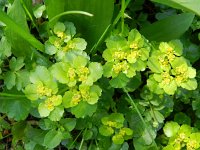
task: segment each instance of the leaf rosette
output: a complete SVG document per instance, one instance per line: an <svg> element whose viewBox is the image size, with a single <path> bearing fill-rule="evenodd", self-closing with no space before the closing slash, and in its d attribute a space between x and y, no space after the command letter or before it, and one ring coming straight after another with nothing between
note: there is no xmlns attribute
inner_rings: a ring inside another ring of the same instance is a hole
<svg viewBox="0 0 200 150"><path fill-rule="evenodd" d="M83 38L74 37L76 33L76 29L73 23L71 22L67 22L67 21L63 23L61 22L57 22L53 28L53 35L49 37L49 38L45 43L45 52L50 55L54 55L54 53L57 60L62 60L65 56L66 53L73 50L74 51L82 51L86 49L87 43Z"/></svg>
<svg viewBox="0 0 200 150"><path fill-rule="evenodd" d="M112 79L119 78L120 74L123 73L126 77L127 78L131 78L135 76L137 71L144 71L146 68L146 63L149 56L150 48L148 41L135 29L134 29L129 32L128 38L117 35L113 35L108 38L106 42L107 49L103 52L103 58L104 58L106 62L104 66L103 65L104 71L104 76L107 77L112 77Z"/></svg>

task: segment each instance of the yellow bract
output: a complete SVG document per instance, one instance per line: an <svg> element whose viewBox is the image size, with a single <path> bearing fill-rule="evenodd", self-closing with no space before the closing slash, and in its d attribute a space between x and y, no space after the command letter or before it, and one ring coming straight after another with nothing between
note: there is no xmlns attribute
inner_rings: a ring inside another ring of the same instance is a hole
<svg viewBox="0 0 200 150"><path fill-rule="evenodd" d="M70 80L74 80L74 79L76 76L75 69L73 68L69 68L68 71L68 75L70 79Z"/></svg>
<svg viewBox="0 0 200 150"><path fill-rule="evenodd" d="M78 105L78 104L81 100L81 96L80 92L77 91L73 96L71 101L71 105L72 107Z"/></svg>
<svg viewBox="0 0 200 150"><path fill-rule="evenodd" d="M128 63L125 61L121 62L118 63L113 65L113 71L117 74L119 74L122 70L125 74L129 68Z"/></svg>
<svg viewBox="0 0 200 150"><path fill-rule="evenodd" d="M115 53L114 51L113 58L117 60L121 60L125 59L125 58L127 54L125 52L121 51L116 51Z"/></svg>
<svg viewBox="0 0 200 150"><path fill-rule="evenodd" d="M129 47L133 49L138 49L138 44L135 42L132 43L132 45L131 43Z"/></svg>
<svg viewBox="0 0 200 150"><path fill-rule="evenodd" d="M40 83L37 87L37 92L41 97L44 96L51 96L52 92L52 89L50 89L46 87L41 84Z"/></svg>
<svg viewBox="0 0 200 150"><path fill-rule="evenodd" d="M190 140L189 142L188 140L187 146L187 150L195 150L200 147L199 146L199 145L196 140Z"/></svg>
<svg viewBox="0 0 200 150"><path fill-rule="evenodd" d="M110 127L116 127L117 125L117 123L112 121L107 121L106 125L108 125Z"/></svg>

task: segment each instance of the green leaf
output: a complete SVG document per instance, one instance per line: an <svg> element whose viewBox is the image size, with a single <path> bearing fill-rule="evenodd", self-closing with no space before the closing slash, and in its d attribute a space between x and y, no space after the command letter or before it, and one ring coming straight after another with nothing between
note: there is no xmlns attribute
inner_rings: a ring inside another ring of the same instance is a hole
<svg viewBox="0 0 200 150"><path fill-rule="evenodd" d="M191 124L191 120L190 117L188 117L185 113L181 112L180 112L176 114L175 113L174 120L174 121L178 123L179 124L186 124L190 125Z"/></svg>
<svg viewBox="0 0 200 150"><path fill-rule="evenodd" d="M0 100L0 111L1 113L5 113L7 114L9 118L13 118L13 119L17 120L17 121L26 119L27 115L28 116L31 106L31 104L29 100L25 98L21 97L12 98L10 97L2 97L1 95Z"/></svg>
<svg viewBox="0 0 200 150"><path fill-rule="evenodd" d="M115 134L112 138L113 143L118 144L123 144L124 140L122 136L116 135Z"/></svg>
<svg viewBox="0 0 200 150"><path fill-rule="evenodd" d="M27 125L25 121L21 121L19 122L18 122L13 125L11 131L12 129L13 141L15 141L16 142L23 139L25 134L25 130Z"/></svg>
<svg viewBox="0 0 200 150"><path fill-rule="evenodd" d="M55 16L63 12L64 12L65 3L66 3L65 1L61 0L55 0L57 1L53 0L45 0L45 4L47 12L48 17L49 21L51 19ZM58 20L56 20L49 25L51 26Z"/></svg>
<svg viewBox="0 0 200 150"><path fill-rule="evenodd" d="M83 38L84 38L87 40L88 44L88 49L91 49L94 45L99 39L106 29L107 27L110 23L113 16L114 5L114 1L112 0L100 0L102 1L96 0L88 0L86 4L83 0L70 1L72 0L66 0L65 3L65 11L78 10L88 12L94 15L93 17L84 16L80 15L73 15L67 16L66 15L65 20L68 20L74 22L77 27L77 30L83 34ZM82 24L79 27L78 25Z"/></svg>
<svg viewBox="0 0 200 150"><path fill-rule="evenodd" d="M39 41L32 35L28 32L28 27L26 21L25 14L22 7L20 3L20 0L16 0L15 3L17 4L12 7L13 11L10 12L8 17L1 9L0 11L0 21L1 21L6 24L7 28L8 26L7 32L7 36L6 36L10 41L11 39L12 48L14 45L16 50L15 53L16 55L20 53L20 54L24 54L24 53L29 51L30 54L30 45L24 42L26 41L32 45L34 47L42 51L44 50L44 48L43 44ZM22 16L19 15L19 10L20 12ZM23 44L24 49L22 47L22 42ZM18 36L19 36L19 38L15 38ZM25 52L24 48L25 49L27 50ZM16 49L19 48L18 50Z"/></svg>
<svg viewBox="0 0 200 150"><path fill-rule="evenodd" d="M41 117L45 117L49 116L49 115L51 111L46 107L45 103L40 103L38 107L38 111Z"/></svg>
<svg viewBox="0 0 200 150"><path fill-rule="evenodd" d="M1 39L0 44L0 58L2 58L9 57L11 54L11 45L8 41L4 35Z"/></svg>
<svg viewBox="0 0 200 150"><path fill-rule="evenodd" d="M39 5L35 7L34 8L33 13L36 18L40 18L41 17L43 13L46 9L45 5Z"/></svg>
<svg viewBox="0 0 200 150"><path fill-rule="evenodd" d="M120 73L117 77L110 80L109 82L112 87L117 88L122 88L126 86L130 79L123 73Z"/></svg>
<svg viewBox="0 0 200 150"><path fill-rule="evenodd" d="M52 55L56 53L57 52L57 48L49 42L47 42L49 41L45 42L45 53L50 54L48 55Z"/></svg>
<svg viewBox="0 0 200 150"><path fill-rule="evenodd" d="M186 89L189 90L195 90L196 89L198 84L197 83L196 79L188 79L186 82L182 83L181 82L181 87Z"/></svg>
<svg viewBox="0 0 200 150"><path fill-rule="evenodd" d="M154 2L160 3L166 5L167 5L174 8L183 10L187 11L192 12L200 16L200 1L198 0L189 0L191 1L183 0L151 0Z"/></svg>
<svg viewBox="0 0 200 150"><path fill-rule="evenodd" d="M88 66L90 73L89 78L92 78L93 82L95 82L102 77L103 71L103 69L100 63L95 62L91 62L89 65L89 68Z"/></svg>
<svg viewBox="0 0 200 150"><path fill-rule="evenodd" d="M87 116L92 116L94 112L95 112L97 108L97 104L91 105L86 102L82 101L76 106L71 108L72 115L73 113L76 117L77 118L83 118Z"/></svg>
<svg viewBox="0 0 200 150"><path fill-rule="evenodd" d="M175 135L176 135L176 134L178 131L180 127L180 125L176 122L174 122L170 121L172 122L167 122L163 128L164 133L167 137L171 137Z"/></svg>
<svg viewBox="0 0 200 150"><path fill-rule="evenodd" d="M54 130L50 130L45 136L44 141L44 145L47 147L51 149L52 148L54 148L59 145L63 137L62 132L58 130L59 131Z"/></svg>
<svg viewBox="0 0 200 150"><path fill-rule="evenodd" d="M65 118L60 120L60 124L66 129L69 131L71 131L75 128L76 124L76 119L74 118Z"/></svg>
<svg viewBox="0 0 200 150"><path fill-rule="evenodd" d="M39 127L43 130L49 130L55 128L56 128L57 123L52 121L49 119L41 119L39 122Z"/></svg>
<svg viewBox="0 0 200 150"><path fill-rule="evenodd" d="M61 63L57 63L52 66L50 70L51 70L52 75L61 83L65 84L69 82L69 79L67 77L67 73L68 69L70 66L69 64L60 62Z"/></svg>
<svg viewBox="0 0 200 150"><path fill-rule="evenodd" d="M155 41L169 41L175 39L180 38L180 36L186 32L190 26L193 20L194 16L194 14L188 13L184 13L180 14L171 16L159 21L155 22L154 23L143 28L142 28L140 32L147 38L150 40ZM163 32L160 32L161 31Z"/></svg>
<svg viewBox="0 0 200 150"><path fill-rule="evenodd" d="M11 89L15 86L16 82L16 76L14 72L9 71L7 72L6 72L4 80L5 84L7 88L7 89Z"/></svg>
<svg viewBox="0 0 200 150"><path fill-rule="evenodd" d="M100 126L99 130L100 134L102 134L104 136L110 136L114 133L114 129L113 131L112 127L107 126L103 125L104 126Z"/></svg>
<svg viewBox="0 0 200 150"><path fill-rule="evenodd" d="M17 71L21 69L25 64L24 63L24 58L22 57L18 57L17 59L14 57L12 57L9 63L9 66L12 71Z"/></svg>
<svg viewBox="0 0 200 150"><path fill-rule="evenodd" d="M55 108L50 114L48 118L52 121L59 121L63 115L64 111L64 109L61 105L60 107L55 107Z"/></svg>
<svg viewBox="0 0 200 150"><path fill-rule="evenodd" d="M157 61L157 57L153 56L149 58L147 64L150 70L156 73L161 73L162 71L162 69L160 65L158 59Z"/></svg>

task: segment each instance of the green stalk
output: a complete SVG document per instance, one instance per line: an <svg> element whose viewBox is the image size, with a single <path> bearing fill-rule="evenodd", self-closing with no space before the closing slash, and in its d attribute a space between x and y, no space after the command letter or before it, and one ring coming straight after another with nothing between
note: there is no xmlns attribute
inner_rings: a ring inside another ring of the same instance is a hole
<svg viewBox="0 0 200 150"><path fill-rule="evenodd" d="M122 16L122 8L121 10L115 19L112 24L108 25L108 26L103 33L96 44L93 46L89 53L90 54L95 54L97 52L97 48L103 41L103 40L107 34L107 33L111 31L119 21ZM125 0L124 0L124 4L123 9L124 11L126 9L131 0L127 0L125 3ZM123 14L124 16L124 13Z"/></svg>
<svg viewBox="0 0 200 150"><path fill-rule="evenodd" d="M134 107L140 118L144 125L144 127L145 127L153 142L156 147L156 150L158 150L157 144L156 144L152 134L149 132L149 128L147 127L146 123L143 118L140 112L135 103L129 94L126 90L127 89L123 88L124 92L125 92L129 99L129 100L126 101L132 105L132 107Z"/></svg>
<svg viewBox="0 0 200 150"><path fill-rule="evenodd" d="M39 28L38 27L33 19L33 18L31 14L27 8L25 2L24 4L24 0L20 0L23 7L28 16L35 27L36 27L37 31L39 31Z"/></svg>
<svg viewBox="0 0 200 150"><path fill-rule="evenodd" d="M61 13L55 16L49 20L49 24L50 24L55 20L61 17L62 16L70 14L78 14L85 15L91 17L93 16L93 14L83 11L68 11Z"/></svg>
<svg viewBox="0 0 200 150"><path fill-rule="evenodd" d="M124 18L125 4L125 0L122 0L122 2L121 6L122 4L121 9L121 13L120 11L121 15L121 33L125 32L124 31Z"/></svg>
<svg viewBox="0 0 200 150"><path fill-rule="evenodd" d="M83 131L84 130L81 130L75 139L71 144L69 147L69 150L71 148L73 144L77 141L78 137L80 136Z"/></svg>

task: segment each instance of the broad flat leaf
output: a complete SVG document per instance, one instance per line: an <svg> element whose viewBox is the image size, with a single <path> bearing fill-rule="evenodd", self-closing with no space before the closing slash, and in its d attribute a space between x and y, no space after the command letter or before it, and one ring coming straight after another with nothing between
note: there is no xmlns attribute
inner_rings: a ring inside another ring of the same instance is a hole
<svg viewBox="0 0 200 150"><path fill-rule="evenodd" d="M31 104L29 100L25 98L21 97L17 97L16 95L16 98L4 97L0 97L0 112L2 113L6 113L10 119L11 118L12 118L18 121L20 120L24 120L28 115L31 107Z"/></svg>
<svg viewBox="0 0 200 150"><path fill-rule="evenodd" d="M85 1L81 0L76 0L70 1L72 0L66 0L65 3L65 11L78 10L88 12L94 15L95 16L91 17L80 15L70 15L66 16L66 19L73 22L78 29L79 33L80 31L81 33L88 43L88 49L92 47L99 39L109 25L113 16L114 5L114 1L112 0L100 0L102 1L96 0L89 0ZM81 23L81 27L80 25Z"/></svg>
<svg viewBox="0 0 200 150"><path fill-rule="evenodd" d="M34 47L42 51L44 50L44 48L43 44L39 41L32 35L29 32L28 26L26 22L26 16L24 11L21 5L20 0L16 0L12 6L9 10L9 15L7 15L2 11L0 9L0 21L1 21L6 24L7 28L6 31L7 37L11 42L13 48L15 48L15 54L18 55L24 55L24 54L29 52L30 54L30 44Z"/></svg>
<svg viewBox="0 0 200 150"><path fill-rule="evenodd" d="M51 130L45 135L44 141L44 145L49 148L52 149L50 148L54 148L59 145L62 139L63 138L62 133L61 131Z"/></svg>
<svg viewBox="0 0 200 150"><path fill-rule="evenodd" d="M184 13L180 14L171 16L159 21L155 22L154 23L143 28L142 28L140 32L148 39L154 41L169 41L171 40L180 38L180 36L186 32L190 26L193 20L194 16L194 14L190 13Z"/></svg>
<svg viewBox="0 0 200 150"><path fill-rule="evenodd" d="M12 127L12 134L15 142L16 141L17 143L18 140L22 140L24 137L26 125L27 125L25 121L23 121L15 123Z"/></svg>
<svg viewBox="0 0 200 150"><path fill-rule="evenodd" d="M60 123L63 127L69 131L71 131L75 128L76 124L76 119L74 118L64 118L66 119L62 119L61 118Z"/></svg>
<svg viewBox="0 0 200 150"><path fill-rule="evenodd" d="M114 132L113 128L112 128L108 126L104 126L104 125L99 128L99 133L104 136L111 136Z"/></svg>
<svg viewBox="0 0 200 150"><path fill-rule="evenodd" d="M47 12L48 18L49 20L53 18L55 16L63 12L64 12L65 2L66 4L65 0L45 0L45 4ZM54 20L56 21L51 24L53 24L58 20Z"/></svg>
<svg viewBox="0 0 200 150"><path fill-rule="evenodd" d="M15 87L16 81L16 76L14 72L10 71L6 72L4 79L5 84L7 88L8 89L12 89L13 87L14 85Z"/></svg>
<svg viewBox="0 0 200 150"><path fill-rule="evenodd" d="M50 113L49 118L51 121L59 121L63 115L64 111L64 108L60 106L61 107L55 107L55 109Z"/></svg>
<svg viewBox="0 0 200 150"><path fill-rule="evenodd" d="M163 128L164 133L167 137L171 137L175 135L178 131L180 127L180 125L176 122L174 122L170 121L172 122L167 122Z"/></svg>
<svg viewBox="0 0 200 150"><path fill-rule="evenodd" d="M154 2L160 3L166 5L167 5L174 8L183 10L187 11L192 12L200 16L200 1L198 0L151 0Z"/></svg>
<svg viewBox="0 0 200 150"><path fill-rule="evenodd" d="M47 133L48 132L40 129L37 129L30 126L28 126L27 130L26 128L26 133L25 133L27 138L31 140L40 145L43 145L44 143L44 138Z"/></svg>
<svg viewBox="0 0 200 150"><path fill-rule="evenodd" d="M77 118L83 118L87 116L91 116L96 110L97 108L97 104L91 105L84 101L82 101L76 106L71 108L72 115L73 113L76 117Z"/></svg>
<svg viewBox="0 0 200 150"><path fill-rule="evenodd" d="M112 87L117 88L121 88L125 87L127 83L128 83L130 79L128 77L127 78L125 74L121 73L117 76L117 77L110 80L110 83Z"/></svg>

